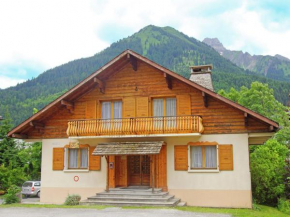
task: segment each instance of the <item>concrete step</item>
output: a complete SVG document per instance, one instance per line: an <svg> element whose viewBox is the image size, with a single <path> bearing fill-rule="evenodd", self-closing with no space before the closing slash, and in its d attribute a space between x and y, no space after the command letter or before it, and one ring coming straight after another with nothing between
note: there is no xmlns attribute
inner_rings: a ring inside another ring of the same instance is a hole
<svg viewBox="0 0 290 217"><path fill-rule="evenodd" d="M170 193L166 192L149 193L137 192L125 192L119 191L121 192L105 192L97 193L96 196L105 197L148 197L152 198L163 197L167 196Z"/></svg>
<svg viewBox="0 0 290 217"><path fill-rule="evenodd" d="M80 204L83 205L103 205L120 206L176 206L180 201L180 199L175 199L175 198L165 202L160 201L152 202L142 202L134 201L136 202L120 201L113 201L115 200L109 201L92 201L88 200L80 201Z"/></svg>
<svg viewBox="0 0 290 217"><path fill-rule="evenodd" d="M109 192L125 192L140 193L138 192L143 193L152 193L152 188L144 188L144 189L128 187L129 188L113 188L109 189ZM162 192L162 189L160 188L155 188L154 190L155 194L157 192Z"/></svg>
<svg viewBox="0 0 290 217"><path fill-rule="evenodd" d="M186 202L180 201L177 205L178 207L182 207L187 205L187 203Z"/></svg>
<svg viewBox="0 0 290 217"><path fill-rule="evenodd" d="M120 201L135 202L133 201L140 202L158 202L156 201L163 202L169 201L175 198L173 197L175 196L168 195L164 197L149 197L145 196L141 197L134 197L130 196L122 197L113 197L115 196L109 197L98 196L88 197L87 201Z"/></svg>

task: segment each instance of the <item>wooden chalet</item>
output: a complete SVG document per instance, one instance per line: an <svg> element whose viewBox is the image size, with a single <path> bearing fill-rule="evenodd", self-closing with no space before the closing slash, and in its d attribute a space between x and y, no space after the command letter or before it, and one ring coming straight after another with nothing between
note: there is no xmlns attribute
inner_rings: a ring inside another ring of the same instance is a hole
<svg viewBox="0 0 290 217"><path fill-rule="evenodd" d="M42 182L41 203L62 203L68 194L76 193L81 195L83 199L98 192L97 197L90 197L82 203L89 204L93 203L106 204L101 198L108 195L115 199L122 194L148 196L149 192L163 201L156 205L176 205L180 201L169 196L165 192L173 194L189 205L217 207L251 207L251 183L249 165L249 153L248 146L252 144L262 144L279 128L277 123L221 96L214 92L211 80L212 65L191 67L191 76L190 80L179 75L130 50L126 50L47 106L9 132L7 136L31 141L42 141ZM121 204L141 205L131 198ZM146 205L153 205L148 198L139 199Z"/></svg>

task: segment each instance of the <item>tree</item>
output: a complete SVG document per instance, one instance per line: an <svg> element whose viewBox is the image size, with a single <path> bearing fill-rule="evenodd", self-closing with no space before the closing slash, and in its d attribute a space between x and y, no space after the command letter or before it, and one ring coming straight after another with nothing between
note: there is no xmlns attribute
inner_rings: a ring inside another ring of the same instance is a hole
<svg viewBox="0 0 290 217"><path fill-rule="evenodd" d="M284 196L285 192L285 186L284 181L286 172L285 167L286 166L285 159L288 152L287 147L281 144L274 139L269 139L264 145L259 147L250 155L251 159L251 164L252 186L254 199L259 203L264 203L272 205L277 203L277 198Z"/></svg>
<svg viewBox="0 0 290 217"><path fill-rule="evenodd" d="M221 89L218 93L223 96L248 108L279 123L279 125L283 127L285 126L289 126L289 117L287 114L288 108L284 106L278 101L274 98L274 91L268 87L268 84L263 84L259 82L253 82L249 88L242 86L239 92L232 87L228 93Z"/></svg>
<svg viewBox="0 0 290 217"><path fill-rule="evenodd" d="M289 159L290 137L290 132L289 117L287 113L288 109L275 99L273 89L270 89L267 84L263 84L258 82L252 82L251 88L241 87L240 92L231 87L229 92L222 90L218 93L232 100L279 123L281 129L269 140L262 146L253 146L249 149L251 150L250 159L253 195L256 201L260 203L274 204L277 203L279 197L281 197L289 195L290 189L290 171L289 164L287 165L285 160Z"/></svg>

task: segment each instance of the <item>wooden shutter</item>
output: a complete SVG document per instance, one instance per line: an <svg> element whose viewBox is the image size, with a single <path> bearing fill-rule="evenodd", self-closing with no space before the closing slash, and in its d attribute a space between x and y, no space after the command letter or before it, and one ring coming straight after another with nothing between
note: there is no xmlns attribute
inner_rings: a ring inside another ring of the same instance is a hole
<svg viewBox="0 0 290 217"><path fill-rule="evenodd" d="M97 101L95 100L91 101L87 101L86 104L85 118L88 119L96 119L97 111Z"/></svg>
<svg viewBox="0 0 290 217"><path fill-rule="evenodd" d="M64 148L53 148L53 170L63 170L64 168Z"/></svg>
<svg viewBox="0 0 290 217"><path fill-rule="evenodd" d="M191 106L190 95L177 95L177 115L191 115Z"/></svg>
<svg viewBox="0 0 290 217"><path fill-rule="evenodd" d="M231 145L220 145L218 146L219 154L219 170L233 170L233 146Z"/></svg>
<svg viewBox="0 0 290 217"><path fill-rule="evenodd" d="M188 146L186 145L180 145L178 146L174 146L174 156L175 170L188 170Z"/></svg>
<svg viewBox="0 0 290 217"><path fill-rule="evenodd" d="M135 117L135 98L133 97L127 97L123 99L123 116L124 118L128 118Z"/></svg>
<svg viewBox="0 0 290 217"><path fill-rule="evenodd" d="M156 171L156 182L155 187L160 188L162 188L163 191L167 191L168 190L167 185L167 145L162 145L162 147L159 154L156 157L156 166L157 164Z"/></svg>
<svg viewBox="0 0 290 217"><path fill-rule="evenodd" d="M89 170L94 170L96 171L101 170L101 158L100 156L96 156L92 155L93 152L96 147L94 146L90 147L89 148Z"/></svg>
<svg viewBox="0 0 290 217"><path fill-rule="evenodd" d="M137 117L146 117L150 116L148 114L148 107L149 109L148 102L148 97L138 97L136 100L137 113Z"/></svg>

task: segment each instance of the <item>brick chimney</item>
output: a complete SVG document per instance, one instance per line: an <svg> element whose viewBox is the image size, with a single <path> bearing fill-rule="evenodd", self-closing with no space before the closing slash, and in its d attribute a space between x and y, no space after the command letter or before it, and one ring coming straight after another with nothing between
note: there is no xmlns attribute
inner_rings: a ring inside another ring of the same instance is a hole
<svg viewBox="0 0 290 217"><path fill-rule="evenodd" d="M201 65L197 66L193 66L189 68L191 68L191 73L190 80L212 91L214 91L213 85L212 82L211 71L213 68L213 66L211 65Z"/></svg>

